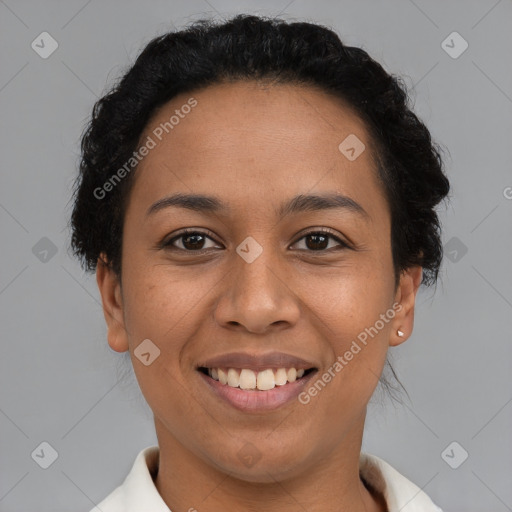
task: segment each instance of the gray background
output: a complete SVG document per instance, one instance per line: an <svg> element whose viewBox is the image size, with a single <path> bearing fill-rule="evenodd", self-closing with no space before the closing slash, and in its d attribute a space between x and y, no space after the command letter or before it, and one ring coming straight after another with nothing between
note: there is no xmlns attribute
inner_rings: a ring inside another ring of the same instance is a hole
<svg viewBox="0 0 512 512"><path fill-rule="evenodd" d="M336 30L345 43L363 47L390 72L405 76L417 114L428 124L434 138L448 148L446 167L454 191L451 203L440 211L449 256L444 263L438 288L419 291L414 334L403 346L392 350L397 371L411 398L396 408L390 400L370 407L363 449L380 456L422 488L447 512L512 511L512 388L511 383L512 215L512 3L506 0L440 1L411 0L375 1L278 0L257 2L217 0L171 1L26 1L0 0L0 72L1 144L0 223L1 227L0 312L2 335L0 366L0 512L88 511L123 481L140 449L156 442L150 410L144 402L125 356L110 351L94 275L85 275L67 251L71 185L76 173L79 137L94 102L154 36L203 16L225 17L239 12L255 12L327 24ZM48 31L60 46L51 56L43 60L30 46L42 31ZM44 471L30 455L45 440L59 453L56 461ZM452 58L440 44L455 30L470 44L458 58ZM460 445L448 451L452 465L459 463L465 449L470 457L454 470L441 455L453 440Z"/></svg>

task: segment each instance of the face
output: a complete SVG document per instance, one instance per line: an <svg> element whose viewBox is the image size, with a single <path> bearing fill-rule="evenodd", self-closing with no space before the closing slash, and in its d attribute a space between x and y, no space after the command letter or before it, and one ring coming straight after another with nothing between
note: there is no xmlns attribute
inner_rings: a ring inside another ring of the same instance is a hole
<svg viewBox="0 0 512 512"><path fill-rule="evenodd" d="M404 272L395 290L391 245L391 215L372 158L373 145L360 118L339 100L313 88L290 85L264 86L255 82L216 85L174 98L155 113L140 140L151 148L138 165L124 220L122 251L122 285L107 267L98 265L97 277L104 304L110 347L119 352L129 350L141 390L154 413L159 440L173 439L203 462L248 481L263 481L308 470L339 448L355 425L362 429L366 408L383 368L388 347L402 342L412 331L414 299L421 277L421 267ZM242 368L244 386L273 387L268 390L237 389L222 382L220 368L234 386ZM175 194L209 196L208 200L157 202ZM214 367L213 378L205 374L199 367ZM293 367L304 375L293 383ZM260 460L250 465L247 456Z"/></svg>

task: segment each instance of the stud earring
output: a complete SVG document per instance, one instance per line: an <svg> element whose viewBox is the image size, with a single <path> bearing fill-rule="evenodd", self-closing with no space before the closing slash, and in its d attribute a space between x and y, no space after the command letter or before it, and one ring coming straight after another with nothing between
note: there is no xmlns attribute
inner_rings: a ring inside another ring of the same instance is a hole
<svg viewBox="0 0 512 512"><path fill-rule="evenodd" d="M404 335L404 333L402 331L398 330L397 333L399 337L403 337Z"/></svg>

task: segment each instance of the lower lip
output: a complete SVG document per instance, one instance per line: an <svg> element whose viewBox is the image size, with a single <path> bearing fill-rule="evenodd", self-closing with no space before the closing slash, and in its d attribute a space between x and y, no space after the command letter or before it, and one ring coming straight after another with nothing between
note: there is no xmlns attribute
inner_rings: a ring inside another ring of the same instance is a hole
<svg viewBox="0 0 512 512"><path fill-rule="evenodd" d="M275 386L273 389L265 391L253 390L243 390L222 384L218 381L199 371L198 372L203 380L214 392L219 397L237 409L246 412L264 412L277 409L289 403L299 395L309 381L317 372L316 370L307 375L291 383L288 383L282 386Z"/></svg>

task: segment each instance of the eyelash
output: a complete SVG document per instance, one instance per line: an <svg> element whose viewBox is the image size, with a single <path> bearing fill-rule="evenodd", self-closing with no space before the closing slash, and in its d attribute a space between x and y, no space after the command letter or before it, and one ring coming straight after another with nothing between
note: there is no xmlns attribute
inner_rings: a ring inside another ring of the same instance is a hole
<svg viewBox="0 0 512 512"><path fill-rule="evenodd" d="M188 235L193 235L197 234L205 236L215 242L213 235L210 231L204 231L187 229L167 241L162 243L161 248L163 248L174 251L186 252L200 255L209 252L211 249L191 250L183 249L173 246L173 242ZM324 229L313 230L303 234L300 238L295 241L292 245L294 245L304 238L308 236L317 234L328 235L329 238L334 240L342 246L333 250L350 249L349 245L338 237L339 236L334 235L332 231L324 228ZM300 250L312 253L330 253L334 248L329 249L320 249L316 251L314 250L302 249Z"/></svg>

